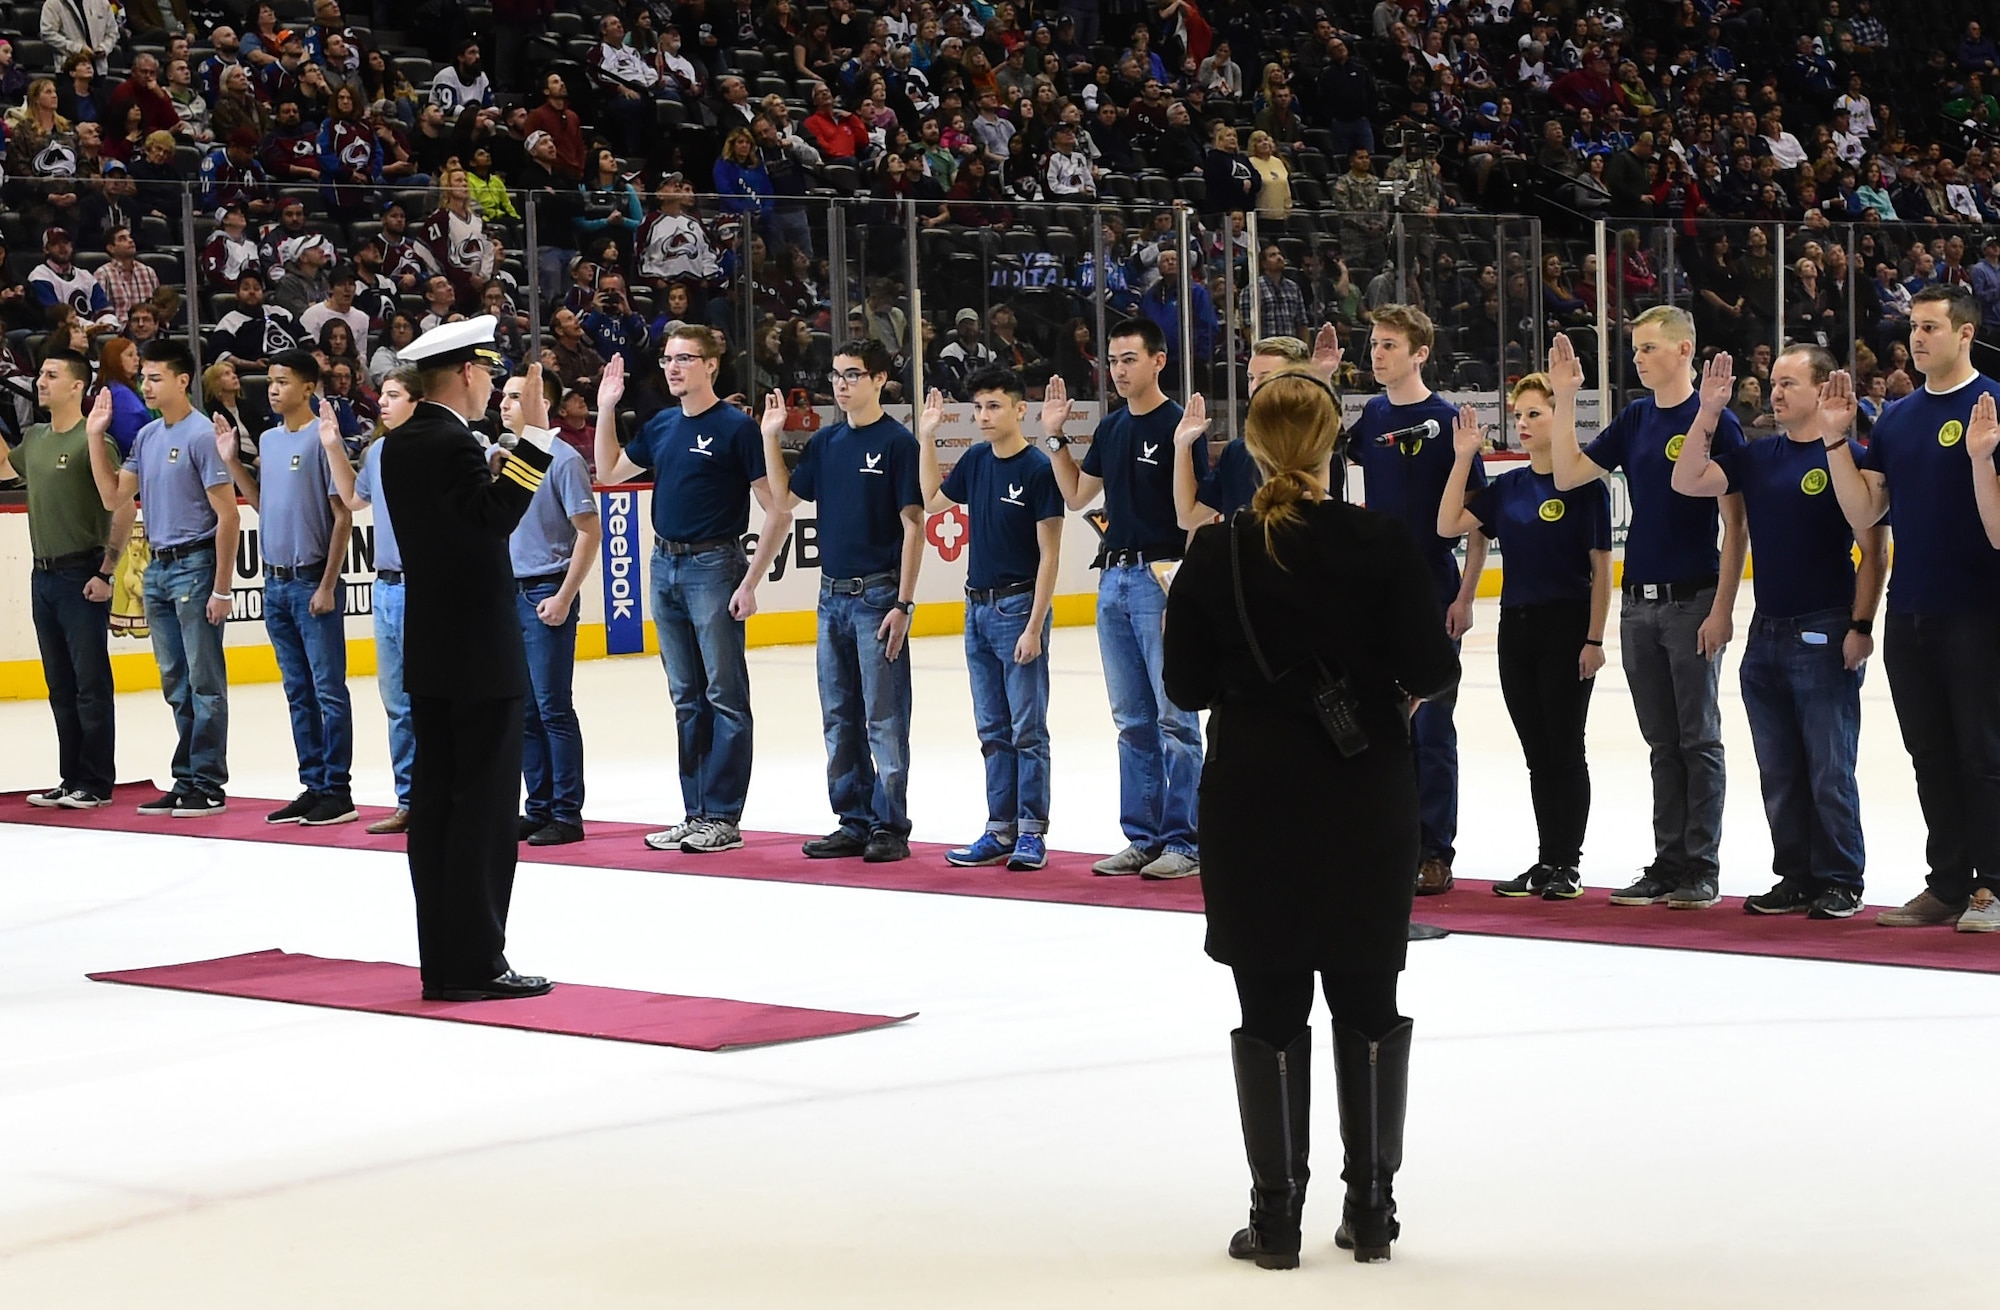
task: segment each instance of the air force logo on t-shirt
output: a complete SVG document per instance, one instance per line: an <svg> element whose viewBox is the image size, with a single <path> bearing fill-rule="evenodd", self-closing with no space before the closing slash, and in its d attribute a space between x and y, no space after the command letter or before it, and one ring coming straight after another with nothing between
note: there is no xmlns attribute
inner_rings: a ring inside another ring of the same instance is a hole
<svg viewBox="0 0 2000 1310"><path fill-rule="evenodd" d="M1020 499L1025 489L1023 485L1013 484L1009 482L1006 495L1002 499L1005 504L1025 507L1025 503Z"/></svg>
<svg viewBox="0 0 2000 1310"><path fill-rule="evenodd" d="M697 453L707 457L714 457L711 448L714 437L710 436L696 435L695 444L689 448L691 453Z"/></svg>
<svg viewBox="0 0 2000 1310"><path fill-rule="evenodd" d="M1158 462L1155 456L1159 448L1158 443L1141 443L1141 452L1137 458L1138 463L1157 466Z"/></svg>
<svg viewBox="0 0 2000 1310"><path fill-rule="evenodd" d="M864 455L865 465L858 471L864 474L885 475L885 470L879 467L882 456L880 452L873 454Z"/></svg>

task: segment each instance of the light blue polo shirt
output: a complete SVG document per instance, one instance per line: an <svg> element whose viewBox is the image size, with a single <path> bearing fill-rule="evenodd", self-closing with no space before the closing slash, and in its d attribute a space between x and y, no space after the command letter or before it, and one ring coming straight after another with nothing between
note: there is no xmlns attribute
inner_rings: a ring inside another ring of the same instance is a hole
<svg viewBox="0 0 2000 1310"><path fill-rule="evenodd" d="M231 484L231 475L217 450L214 420L197 410L171 426L163 418L150 421L140 429L122 468L137 473L148 542L153 549L175 548L215 536L219 520L206 494L210 488Z"/></svg>
<svg viewBox="0 0 2000 1310"><path fill-rule="evenodd" d="M598 512L588 468L579 451L560 439L553 442L552 462L527 511L510 537L510 553L514 575L519 579L566 571L571 559L577 534L571 516Z"/></svg>
<svg viewBox="0 0 2000 1310"><path fill-rule="evenodd" d="M309 418L305 427L293 432L280 422L259 437L260 551L264 564L293 568L324 563L328 557L334 520L330 495L335 494L326 453L318 438L318 420Z"/></svg>
<svg viewBox="0 0 2000 1310"><path fill-rule="evenodd" d="M365 449L362 465L356 477L355 490L357 497L372 505L374 528L374 566L378 573L383 570L403 572L403 564L388 507L380 491L380 468L384 438L373 441Z"/></svg>

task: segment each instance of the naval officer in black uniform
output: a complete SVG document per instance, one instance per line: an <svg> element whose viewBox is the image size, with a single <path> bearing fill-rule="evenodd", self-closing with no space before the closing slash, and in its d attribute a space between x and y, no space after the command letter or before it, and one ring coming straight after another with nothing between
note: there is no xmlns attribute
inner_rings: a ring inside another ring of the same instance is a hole
<svg viewBox="0 0 2000 1310"><path fill-rule="evenodd" d="M467 422L485 415L493 384L495 318L484 316L434 328L400 352L400 359L421 371L425 400L385 448L380 471L383 495L397 529L406 576L405 675L416 747L411 787L408 848L416 905L424 998L464 1001L535 996L551 990L548 980L515 973L504 956L505 927L517 857L515 822L522 761L523 706L528 680L508 543L552 460L539 365L531 367L524 401L529 423L514 451L486 450Z"/></svg>

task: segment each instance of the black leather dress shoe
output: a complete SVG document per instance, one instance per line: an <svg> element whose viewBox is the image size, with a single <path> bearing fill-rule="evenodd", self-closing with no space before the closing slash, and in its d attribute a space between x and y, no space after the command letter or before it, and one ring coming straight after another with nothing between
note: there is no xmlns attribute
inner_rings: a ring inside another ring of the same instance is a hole
<svg viewBox="0 0 2000 1310"><path fill-rule="evenodd" d="M517 818L517 842L523 842L547 825L548 821L521 816Z"/></svg>
<svg viewBox="0 0 2000 1310"><path fill-rule="evenodd" d="M802 846L802 852L810 859L850 858L863 855L868 845L868 835L840 827L825 837L806 841Z"/></svg>
<svg viewBox="0 0 2000 1310"><path fill-rule="evenodd" d="M545 977L525 975L510 970L498 977L481 982L458 985L426 985L422 993L424 1000L462 1002L524 998L544 995L552 990L553 984Z"/></svg>
<svg viewBox="0 0 2000 1310"><path fill-rule="evenodd" d="M557 822L551 822L528 836L526 844L536 847L578 843L585 839L584 829L579 825Z"/></svg>

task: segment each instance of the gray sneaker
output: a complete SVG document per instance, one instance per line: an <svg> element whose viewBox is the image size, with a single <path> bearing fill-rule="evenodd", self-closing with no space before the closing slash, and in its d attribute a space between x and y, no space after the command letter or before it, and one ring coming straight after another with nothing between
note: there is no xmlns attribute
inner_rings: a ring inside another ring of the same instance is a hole
<svg viewBox="0 0 2000 1310"><path fill-rule="evenodd" d="M1144 866L1141 871L1141 877L1148 880L1176 880L1198 875L1200 871L1199 859L1182 852L1169 850Z"/></svg>
<svg viewBox="0 0 2000 1310"><path fill-rule="evenodd" d="M681 843L680 850L685 853L698 854L716 853L741 848L744 844L738 824L720 820L702 820L697 823Z"/></svg>
<svg viewBox="0 0 2000 1310"><path fill-rule="evenodd" d="M2000 898L1991 890L1983 887L1975 890L1965 911L1959 917L1956 924L1957 931L1986 933L2000 931Z"/></svg>
<svg viewBox="0 0 2000 1310"><path fill-rule="evenodd" d="M645 845L653 850L678 852L682 849L682 845L697 829L703 821L691 818L658 832L646 834L643 839Z"/></svg>
<svg viewBox="0 0 2000 1310"><path fill-rule="evenodd" d="M1874 920L1879 925L1889 927L1915 927L1947 925L1959 920L1969 907L1947 903L1927 889L1898 908L1881 910Z"/></svg>
<svg viewBox="0 0 2000 1310"><path fill-rule="evenodd" d="M1135 844L1118 853L1098 861L1092 865L1093 873L1100 876L1129 876L1138 874L1157 858L1154 854Z"/></svg>

